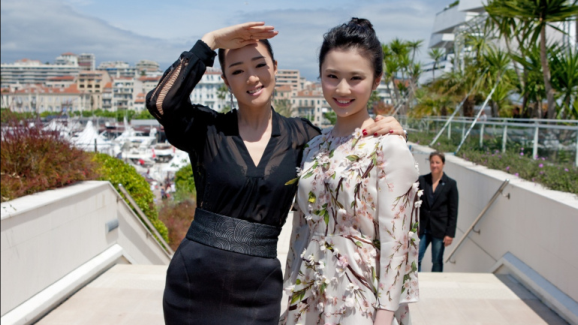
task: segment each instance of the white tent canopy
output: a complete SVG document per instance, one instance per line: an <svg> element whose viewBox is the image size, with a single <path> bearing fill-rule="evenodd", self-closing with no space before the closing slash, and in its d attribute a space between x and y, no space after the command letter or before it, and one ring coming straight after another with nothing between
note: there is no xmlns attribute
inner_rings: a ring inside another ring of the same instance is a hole
<svg viewBox="0 0 578 325"><path fill-rule="evenodd" d="M93 126L92 121L89 121L86 126L84 130L78 134L78 136L73 138L72 141L76 147L86 151L95 151L95 140L98 152L110 154L111 147L111 142L103 137L104 136L99 135L95 127Z"/></svg>

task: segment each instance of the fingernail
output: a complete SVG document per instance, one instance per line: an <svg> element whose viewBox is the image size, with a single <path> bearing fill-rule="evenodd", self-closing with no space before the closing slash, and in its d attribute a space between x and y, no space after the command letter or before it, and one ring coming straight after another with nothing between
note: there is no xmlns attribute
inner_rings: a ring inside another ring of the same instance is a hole
<svg viewBox="0 0 578 325"><path fill-rule="evenodd" d="M378 133L374 133L374 137L377 137L378 135Z"/></svg>
<svg viewBox="0 0 578 325"><path fill-rule="evenodd" d="M390 135L391 134L394 132L391 128L389 131Z"/></svg>
<svg viewBox="0 0 578 325"><path fill-rule="evenodd" d="M365 136L367 136L367 134L368 134L366 130L364 130L366 129L362 130L362 134Z"/></svg>

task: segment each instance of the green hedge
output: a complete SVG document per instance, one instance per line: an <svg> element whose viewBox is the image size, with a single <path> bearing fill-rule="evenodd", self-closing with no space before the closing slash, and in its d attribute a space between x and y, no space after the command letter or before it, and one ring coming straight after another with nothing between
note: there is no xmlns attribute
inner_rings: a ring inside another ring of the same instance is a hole
<svg viewBox="0 0 578 325"><path fill-rule="evenodd" d="M119 182L133 198L139 207L146 215L157 230L164 240L168 242L168 230L164 223L158 219L158 213L153 202L154 196L149 185L143 177L131 166L118 159L105 154L95 154L94 160L102 166L96 171L101 175L99 179L109 181L124 198L118 187Z"/></svg>
<svg viewBox="0 0 578 325"><path fill-rule="evenodd" d="M175 183L176 191L175 196L177 201L180 201L193 198L193 201L196 197L196 189L191 165L189 164L179 169L175 174Z"/></svg>
<svg viewBox="0 0 578 325"><path fill-rule="evenodd" d="M468 138L457 155L465 160L494 169L501 170L529 181L537 183L554 190L578 194L578 168L569 163L570 159L567 154L561 153L557 155L555 162L553 158L539 157L533 160L531 149L522 147L515 143L508 143L505 153L501 152L501 140L496 138L485 141L483 147L479 148L479 139ZM432 148L442 152L454 152L460 139L455 138L449 139L445 136L441 136ZM410 132L409 141L426 146L433 140L435 133L417 132Z"/></svg>

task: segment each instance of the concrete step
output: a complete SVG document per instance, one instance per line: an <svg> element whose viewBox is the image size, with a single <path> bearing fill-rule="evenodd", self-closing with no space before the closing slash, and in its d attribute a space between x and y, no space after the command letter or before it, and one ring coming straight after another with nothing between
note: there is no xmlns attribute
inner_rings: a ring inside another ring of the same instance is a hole
<svg viewBox="0 0 578 325"><path fill-rule="evenodd" d="M518 325L549 325L567 324L533 295L509 276L503 275L464 273L420 273L420 302L410 305L413 325ZM166 266L116 265L79 291L39 321L38 325L91 325L95 324L142 325L163 324L162 307L162 294L165 280Z"/></svg>

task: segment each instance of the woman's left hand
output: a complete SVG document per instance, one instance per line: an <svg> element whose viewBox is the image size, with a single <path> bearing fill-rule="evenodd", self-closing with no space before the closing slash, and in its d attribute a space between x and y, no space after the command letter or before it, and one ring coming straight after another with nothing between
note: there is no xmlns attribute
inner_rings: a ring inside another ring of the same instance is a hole
<svg viewBox="0 0 578 325"><path fill-rule="evenodd" d="M389 134L393 134L400 135L405 137L405 133L402 127L398 121L394 117L388 116L383 116L379 115L375 117L375 122L362 131L365 136L375 136Z"/></svg>

